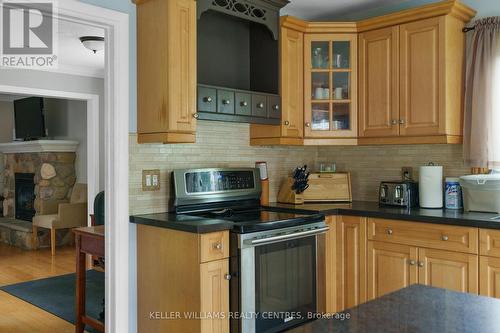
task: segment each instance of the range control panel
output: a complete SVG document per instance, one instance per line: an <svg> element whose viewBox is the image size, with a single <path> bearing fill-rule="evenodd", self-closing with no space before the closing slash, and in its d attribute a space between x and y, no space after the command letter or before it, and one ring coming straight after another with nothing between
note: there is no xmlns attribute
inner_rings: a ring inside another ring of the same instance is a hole
<svg viewBox="0 0 500 333"><path fill-rule="evenodd" d="M199 193L224 192L236 190L246 190L255 189L254 172L249 170L239 171L215 170L209 171L198 171L185 173L185 177L186 193Z"/></svg>

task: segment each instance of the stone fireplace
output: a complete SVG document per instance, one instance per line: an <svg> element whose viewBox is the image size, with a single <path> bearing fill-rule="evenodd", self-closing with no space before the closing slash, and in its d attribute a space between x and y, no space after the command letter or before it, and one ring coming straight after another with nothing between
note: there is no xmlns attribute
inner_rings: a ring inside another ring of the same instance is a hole
<svg viewBox="0 0 500 333"><path fill-rule="evenodd" d="M3 213L4 217L0 222L0 241L6 242L13 245L30 248L32 232L30 225L34 215L43 213L43 207L51 201L56 200L66 199L76 181L75 162L78 142L58 140L40 140L31 142L16 142L4 144L0 144L0 150L4 157L4 192ZM57 244L66 243L71 239L71 232L59 232ZM48 244L48 232L42 230L38 236L40 245ZM13 230L4 230L9 228L9 222ZM11 233L16 232L15 238ZM26 234L21 234L23 229Z"/></svg>

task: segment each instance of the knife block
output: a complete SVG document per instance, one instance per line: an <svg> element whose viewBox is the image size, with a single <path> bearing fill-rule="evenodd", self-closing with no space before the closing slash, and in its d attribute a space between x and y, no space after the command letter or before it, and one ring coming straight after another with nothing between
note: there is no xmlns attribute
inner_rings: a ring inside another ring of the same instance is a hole
<svg viewBox="0 0 500 333"><path fill-rule="evenodd" d="M295 191L291 189L294 183L294 179L292 177L288 177L281 185L279 190L278 195L277 201L280 203L291 204L303 204L304 202L304 198L302 193L300 194L295 193Z"/></svg>

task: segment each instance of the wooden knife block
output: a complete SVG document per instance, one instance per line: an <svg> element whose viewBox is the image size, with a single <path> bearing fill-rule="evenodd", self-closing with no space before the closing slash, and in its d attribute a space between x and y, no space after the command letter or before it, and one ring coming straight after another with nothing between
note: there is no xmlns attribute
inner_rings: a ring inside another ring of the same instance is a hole
<svg viewBox="0 0 500 333"><path fill-rule="evenodd" d="M292 177L288 177L281 185L278 193L278 197L277 199L279 203L294 204L303 204L304 202L304 198L302 193L300 194L295 193L295 191L291 189L294 183L294 179Z"/></svg>

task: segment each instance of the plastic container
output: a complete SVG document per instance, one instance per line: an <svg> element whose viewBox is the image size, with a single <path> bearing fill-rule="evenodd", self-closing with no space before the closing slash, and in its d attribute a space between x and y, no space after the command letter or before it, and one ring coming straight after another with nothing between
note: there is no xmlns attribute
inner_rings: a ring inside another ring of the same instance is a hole
<svg viewBox="0 0 500 333"><path fill-rule="evenodd" d="M464 211L472 211L487 212L500 213L500 174L482 174L478 175L469 175L460 177L460 184L462 188Z"/></svg>
<svg viewBox="0 0 500 333"><path fill-rule="evenodd" d="M445 182L445 209L462 209L462 194L461 187L459 182L459 178L446 177Z"/></svg>

